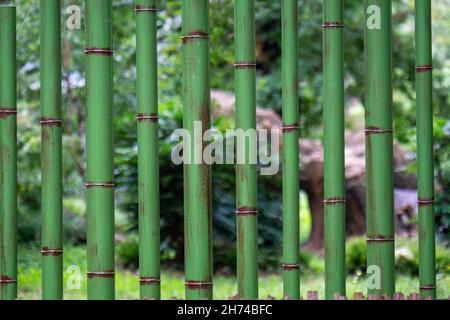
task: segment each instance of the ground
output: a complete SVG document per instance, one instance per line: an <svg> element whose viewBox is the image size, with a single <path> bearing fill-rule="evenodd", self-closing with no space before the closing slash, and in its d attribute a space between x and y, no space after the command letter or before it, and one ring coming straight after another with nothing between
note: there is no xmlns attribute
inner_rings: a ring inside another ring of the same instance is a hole
<svg viewBox="0 0 450 320"><path fill-rule="evenodd" d="M19 262L19 299L41 299L41 275L39 255L39 249L21 247L22 254L18 255L23 257ZM64 260L65 272L65 299L73 300L80 299L86 299L86 279L82 276L80 289L74 288L70 289L71 284L76 287L77 281L71 281L71 273L79 269L81 275L85 275L85 249L81 247L66 247ZM137 273L119 268L117 271L116 282L117 299L138 299L138 278ZM184 278L182 273L174 271L164 271L162 275L162 299L169 299L175 297L181 299L184 295ZM261 274L259 283L261 300L271 297L282 299L282 282L280 274ZM216 275L214 279L214 299L228 299L236 294L236 279L232 276ZM306 292L310 290L317 290L320 297L323 297L324 285L322 273L311 273L301 277L301 295L306 298ZM405 275L399 275L396 279L396 290L408 294L417 291L418 283L418 278ZM350 275L347 279L347 295L352 297L355 292L365 292L365 280L361 277ZM438 298L442 299L450 296L450 275L438 274Z"/></svg>

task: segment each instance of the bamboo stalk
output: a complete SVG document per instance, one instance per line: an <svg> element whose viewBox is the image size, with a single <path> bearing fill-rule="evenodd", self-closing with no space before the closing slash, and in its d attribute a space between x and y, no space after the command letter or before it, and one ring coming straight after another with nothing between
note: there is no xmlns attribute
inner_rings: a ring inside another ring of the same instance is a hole
<svg viewBox="0 0 450 320"><path fill-rule="evenodd" d="M238 296L242 299L258 299L257 230L257 171L256 164L251 164L249 160L254 156L250 154L257 142L250 138L241 145L237 144L237 153L245 154L245 162L236 165L237 223L237 268ZM236 101L236 129L246 130L256 130L256 108L255 97L256 93L255 52L254 0L240 0L234 2L235 16L235 87Z"/></svg>
<svg viewBox="0 0 450 320"><path fill-rule="evenodd" d="M17 242L16 233L17 229L16 225L17 205L17 165L16 128L17 124L16 87L16 8L11 5L0 5L0 231L1 235L0 242L0 300L14 300L17 296Z"/></svg>
<svg viewBox="0 0 450 320"><path fill-rule="evenodd" d="M137 95L138 145L138 180L139 186L138 190L139 212L139 244L140 294L141 299L160 299L160 227L159 186L158 117L157 59L157 40L156 25L157 17L156 0L135 0L136 24L137 31L136 36Z"/></svg>
<svg viewBox="0 0 450 320"><path fill-rule="evenodd" d="M283 273L284 297L288 299L300 300L300 285L299 272L300 264L299 250L300 246L299 239L299 121L298 98L298 9L297 0L282 0L282 66L283 88L283 101L282 105L283 129L283 221Z"/></svg>
<svg viewBox="0 0 450 320"><path fill-rule="evenodd" d="M325 287L326 299L331 300L337 295L346 296L345 279L345 177L344 142L344 87L343 64L343 0L325 0L323 10L323 41L324 103L323 107L324 143L324 202L325 256Z"/></svg>
<svg viewBox="0 0 450 320"><path fill-rule="evenodd" d="M422 298L430 297L436 299L435 250L435 226L434 203L434 179L433 156L433 118L432 95L432 56L431 33L431 0L415 0L416 13L415 18L416 30L415 34L416 38L416 66L417 142L418 186L419 210L419 268L420 294Z"/></svg>
<svg viewBox="0 0 450 320"><path fill-rule="evenodd" d="M191 141L185 147L183 152L187 153L192 161L184 164L184 200L185 222L185 255L186 299L212 299L213 295L212 272L212 214L211 191L211 167L199 159L203 153L205 143L194 138L195 122L201 122L201 135L211 127L210 102L209 24L208 0L183 0L182 4L183 44L183 98L184 114L183 118L184 128L190 133Z"/></svg>
<svg viewBox="0 0 450 320"><path fill-rule="evenodd" d="M59 300L63 298L63 267L62 250L63 246L62 197L62 132L61 107L61 0L40 0L41 16L41 47L40 51L41 65L41 131L42 137L41 154L42 186L41 194L42 212L42 240L43 286L42 294L44 300Z"/></svg>
<svg viewBox="0 0 450 320"><path fill-rule="evenodd" d="M85 0L86 10L86 63L87 143L87 201L88 223L87 243L88 249L88 298L92 300L111 300L115 298L115 289L114 272L115 268L114 247L114 190L113 157L112 126L112 43L111 16L112 7L111 0Z"/></svg>
<svg viewBox="0 0 450 320"><path fill-rule="evenodd" d="M365 114L366 130L366 202L367 246L367 267L380 272L374 275L379 277L380 287L377 286L378 281L374 281L374 285L368 288L368 294L382 294L392 297L395 290L394 271L394 237L393 176L392 94L391 79L391 0L366 0L365 4L366 20L374 15L377 16L378 9L368 11L367 9L379 8L380 29L374 24L366 23L365 31L366 95L366 110Z"/></svg>

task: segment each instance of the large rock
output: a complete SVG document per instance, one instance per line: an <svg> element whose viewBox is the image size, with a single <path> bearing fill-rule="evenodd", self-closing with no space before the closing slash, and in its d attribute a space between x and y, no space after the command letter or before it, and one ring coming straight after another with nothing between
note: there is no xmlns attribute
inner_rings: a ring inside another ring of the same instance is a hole
<svg viewBox="0 0 450 320"><path fill-rule="evenodd" d="M364 203L365 199L364 193L365 157L365 134L361 127L357 132L345 131L345 165L346 187L346 229L348 235L360 235L365 233ZM306 192L308 197L312 216L312 227L310 239L307 245L309 249L319 250L323 248L324 235L323 224L323 149L321 141L308 139L300 139L300 188ZM416 179L415 175L409 174L404 170L409 162L407 153L394 143L394 191L396 229L397 233L410 236L416 231L409 222L417 212L417 202ZM213 110L213 117L221 116L234 117L234 95L218 90L212 90L212 98L215 106ZM265 109L257 107L257 127L267 129L281 129L282 121L279 115L270 109Z"/></svg>

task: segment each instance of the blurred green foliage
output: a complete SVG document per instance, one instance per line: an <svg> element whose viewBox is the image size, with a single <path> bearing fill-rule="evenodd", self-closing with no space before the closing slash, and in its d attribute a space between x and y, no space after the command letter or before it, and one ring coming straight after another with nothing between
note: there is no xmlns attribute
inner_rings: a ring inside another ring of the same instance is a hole
<svg viewBox="0 0 450 320"><path fill-rule="evenodd" d="M182 167L173 165L169 158L173 143L170 138L172 131L182 126L181 79L181 1L161 1L158 23L159 51L160 148L161 196L161 240L163 257L183 261L183 192ZM17 0L18 28L18 107L19 239L22 243L40 241L40 190L39 61L39 2L34 0ZM134 5L133 0L113 0L114 38L114 127L116 191L116 219L117 233L135 235L137 226L137 155L135 113L136 109L135 84L135 42ZM84 79L84 30L68 30L63 20L63 82L64 138L64 205L66 241L76 243L85 242L85 212L83 183L85 174L84 151L85 128ZM438 225L437 230L442 239L449 237L450 125L449 117L450 91L450 41L448 35L450 24L449 10L450 0L434 1L434 88L436 172L436 209ZM415 156L414 56L413 0L393 1L393 70L395 138ZM299 65L300 74L299 93L302 137L321 138L322 99L321 24L322 9L320 1L300 0ZM257 58L258 66L257 95L259 106L281 112L281 40L280 1L256 1ZM211 87L228 91L234 91L233 1L228 0L212 0L210 13L211 27ZM235 223L234 168L225 164L213 167L214 248L219 262L234 260ZM360 0L347 0L345 11L345 58L347 105L351 105L356 100L362 103L364 94L363 7ZM262 263L275 266L273 255L279 256L281 241L281 176L259 178L259 241ZM213 125L224 131L233 125L232 119L218 118ZM68 17L64 9L73 4L83 6L82 0L63 0L63 19ZM129 251L132 255L134 249L118 248L120 252Z"/></svg>
<svg viewBox="0 0 450 320"><path fill-rule="evenodd" d="M419 272L419 256L417 239L396 238L395 263L398 273L409 275L418 276ZM347 241L346 254L346 265L347 269L350 274L361 275L366 271L366 241L364 237L357 237ZM450 275L450 249L440 244L437 244L436 251L436 271L441 274Z"/></svg>

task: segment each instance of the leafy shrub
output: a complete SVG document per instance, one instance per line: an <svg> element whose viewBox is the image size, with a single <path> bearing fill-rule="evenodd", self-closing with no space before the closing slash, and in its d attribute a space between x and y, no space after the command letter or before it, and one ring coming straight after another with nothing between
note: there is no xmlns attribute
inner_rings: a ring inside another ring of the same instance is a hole
<svg viewBox="0 0 450 320"><path fill-rule="evenodd" d="M419 275L419 256L417 239L410 239L400 238L396 240L395 261L396 271L402 274L415 275ZM359 237L348 240L347 247L346 260L348 273L357 274L363 272L366 268L366 242L364 237ZM450 274L450 249L440 244L436 244L436 269L438 273Z"/></svg>

